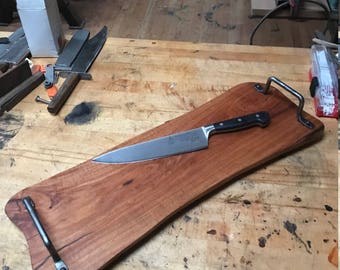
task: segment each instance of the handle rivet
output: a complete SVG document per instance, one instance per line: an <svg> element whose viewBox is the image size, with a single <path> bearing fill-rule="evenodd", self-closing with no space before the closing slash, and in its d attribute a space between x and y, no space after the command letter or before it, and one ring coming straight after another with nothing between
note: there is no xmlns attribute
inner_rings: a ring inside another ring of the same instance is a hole
<svg viewBox="0 0 340 270"><path fill-rule="evenodd" d="M237 120L238 122L242 122L242 118L238 118Z"/></svg>

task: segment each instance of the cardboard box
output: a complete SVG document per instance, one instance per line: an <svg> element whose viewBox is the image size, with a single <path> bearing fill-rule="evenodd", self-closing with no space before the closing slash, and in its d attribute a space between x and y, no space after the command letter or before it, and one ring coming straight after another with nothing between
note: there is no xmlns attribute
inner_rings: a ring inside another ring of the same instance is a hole
<svg viewBox="0 0 340 270"><path fill-rule="evenodd" d="M57 0L17 0L17 8L21 23L25 33L29 48L33 57L58 57L58 54L62 51L65 41L64 35L62 29L60 15L57 3Z"/></svg>

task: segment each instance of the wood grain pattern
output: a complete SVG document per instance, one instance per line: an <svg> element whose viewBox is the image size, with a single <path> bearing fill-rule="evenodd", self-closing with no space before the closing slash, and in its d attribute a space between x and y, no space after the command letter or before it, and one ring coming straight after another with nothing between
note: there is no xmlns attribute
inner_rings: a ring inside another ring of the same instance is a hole
<svg viewBox="0 0 340 270"><path fill-rule="evenodd" d="M275 75L305 96L305 111L314 116L313 100L309 95L308 71L310 67L309 49L248 46L113 38L109 38L90 71L93 81L81 81L58 115L52 117L47 111L46 106L34 102L36 95L48 98L43 86L37 88L10 112L0 119L0 209L0 264L3 268L18 269L31 269L31 262L24 234L5 216L4 208L10 197L23 189L75 166L110 148L194 109L214 98L227 92L235 85L248 81L265 82L268 76ZM119 270L146 269L150 270L205 269L301 269L305 270L336 269L327 259L338 238L338 183L337 134L338 124L335 119L319 118L325 126L324 135L321 141L285 157L242 177L238 180L224 185L211 195L170 220L134 249L106 269ZM72 109L83 101L94 101L101 110L95 121L82 125L65 124L64 119ZM285 221L295 224L297 238L284 228ZM48 64L55 59L33 59L35 63ZM332 206L332 211L325 210L325 205ZM307 245L308 253L303 243Z"/></svg>
<svg viewBox="0 0 340 270"><path fill-rule="evenodd" d="M245 83L232 88L226 93L190 112L130 140L122 145L138 142L234 117L259 111L269 111L272 120L270 126L264 129L257 128L226 134L213 136L210 140L209 149L192 153L139 163L119 165L107 165L94 163L90 160L24 190L12 197L5 209L8 216L24 233L29 245L33 269L53 269L53 265L41 240L29 219L20 201L24 196L30 196L34 201L42 221L61 256L71 269L98 269L106 265L180 210L225 183L288 152L309 144L322 137L323 124L308 114L306 118L315 124L315 129L307 129L296 120L296 105L273 87L268 95L257 92L253 87L255 83Z"/></svg>
<svg viewBox="0 0 340 270"><path fill-rule="evenodd" d="M251 1L247 0L241 0L235 1L231 0L217 1L208 0L204 1L188 0L146 0L142 1L126 0L117 0L113 1L107 0L96 1L88 0L75 1L68 1L78 15L86 21L85 28L96 34L106 24L109 29L108 35L112 37L150 39L179 41L202 42L234 44L249 44L250 34L261 18L252 18ZM259 28L254 39L254 44L271 46L310 47L315 30L323 30L326 26L326 20L302 20L270 19ZM0 31L15 31L20 25L20 21L17 17L8 27L0 26ZM63 29L66 34L72 35L75 30L70 30L66 21L62 17Z"/></svg>

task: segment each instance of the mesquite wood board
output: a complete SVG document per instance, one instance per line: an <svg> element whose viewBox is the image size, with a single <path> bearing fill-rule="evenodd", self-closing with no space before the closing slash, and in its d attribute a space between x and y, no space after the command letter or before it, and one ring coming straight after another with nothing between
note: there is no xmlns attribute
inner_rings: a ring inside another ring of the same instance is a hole
<svg viewBox="0 0 340 270"><path fill-rule="evenodd" d="M33 269L54 269L54 264L22 202L22 198L29 196L33 199L37 213L41 222L63 261L68 265L69 269L96 269L105 267L121 254L138 242L179 211L193 202L226 183L242 175L283 155L319 140L323 133L323 124L312 116L304 112L303 116L316 126L311 130L297 121L297 107L294 99L283 94L274 87L270 87L269 93L263 94L254 89L255 83L245 83L236 86L207 103L186 114L165 123L116 147L119 147L194 128L235 117L260 111L268 111L271 117L271 124L265 128L256 127L236 132L215 135L210 137L208 149L170 157L137 163L123 164L99 164L89 160L21 191L12 197L7 204L5 210L7 215L23 232L27 240Z"/></svg>

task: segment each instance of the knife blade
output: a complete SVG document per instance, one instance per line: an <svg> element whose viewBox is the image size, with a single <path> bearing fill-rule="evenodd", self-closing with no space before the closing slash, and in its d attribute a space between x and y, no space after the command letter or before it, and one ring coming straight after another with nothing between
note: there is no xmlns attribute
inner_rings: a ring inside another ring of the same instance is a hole
<svg viewBox="0 0 340 270"><path fill-rule="evenodd" d="M101 163L112 164L130 163L168 157L171 156L200 150L208 148L209 142L209 137L214 134L237 131L255 126L266 127L270 122L270 117L268 112L263 111L230 119L178 133L135 144L117 149L101 155L92 159L92 161Z"/></svg>

